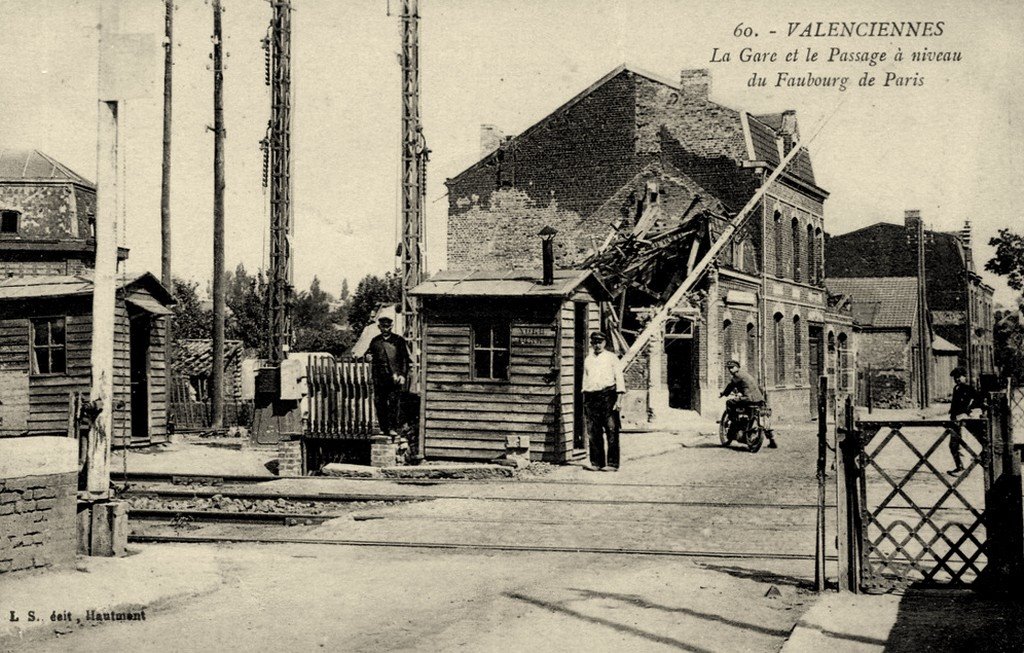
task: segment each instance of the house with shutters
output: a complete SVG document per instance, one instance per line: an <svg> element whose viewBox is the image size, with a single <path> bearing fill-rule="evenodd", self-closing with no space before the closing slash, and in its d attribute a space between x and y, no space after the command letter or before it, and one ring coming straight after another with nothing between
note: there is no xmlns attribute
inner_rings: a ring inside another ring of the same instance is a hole
<svg viewBox="0 0 1024 653"><path fill-rule="evenodd" d="M77 394L88 396L91 384L92 310L92 271L95 259L96 186L61 163L40 151L0 149L0 437L68 433L70 396ZM174 299L152 274L120 275L116 305L114 355L114 446L143 445L167 440L167 373L164 356L164 337ZM127 259L128 249L119 248L118 261Z"/></svg>
<svg viewBox="0 0 1024 653"><path fill-rule="evenodd" d="M613 296L602 304L602 326L622 352L668 299L800 139L796 111L757 115L715 102L708 70L684 70L675 81L625 65L619 66L519 134L507 136L493 125L483 125L479 160L448 181L448 271L539 269L536 233L553 228L557 268L595 268ZM830 374L833 388L852 392L852 351L852 319L847 309L830 300L824 282L825 190L817 184L809 152L802 147L757 203L752 214L702 275L695 291L671 309L671 316L626 370L628 390L624 418L639 421L670 415L678 408L717 418L724 404L718 395L726 383L725 362L736 358L762 382L777 416L803 419L815 411L819 375Z"/></svg>

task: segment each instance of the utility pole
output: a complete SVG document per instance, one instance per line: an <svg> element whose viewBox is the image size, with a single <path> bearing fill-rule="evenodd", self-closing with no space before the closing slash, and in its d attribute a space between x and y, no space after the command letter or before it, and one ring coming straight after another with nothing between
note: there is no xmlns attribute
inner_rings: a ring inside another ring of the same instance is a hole
<svg viewBox="0 0 1024 653"><path fill-rule="evenodd" d="M223 394L225 307L224 264L224 149L223 98L222 13L221 0L212 0L213 20L214 127L214 186L213 233L213 325L211 397L212 403L212 428L223 428L224 406Z"/></svg>
<svg viewBox="0 0 1024 653"><path fill-rule="evenodd" d="M172 111L173 24L174 0L165 0L165 37L163 119L163 147L161 193L161 282L168 291L173 293L173 282L171 264L171 226L170 203L171 143ZM173 320L166 316L163 320L165 327L165 362L167 373L170 374L173 355L172 338Z"/></svg>
<svg viewBox="0 0 1024 653"><path fill-rule="evenodd" d="M290 240L293 212L291 193L291 159L290 155L291 117L291 0L272 0L273 14L270 33L265 45L269 50L268 77L271 88L271 115L269 137L271 235L270 242L269 308L270 326L268 352L271 362L278 363L285 359L289 350L291 329L290 316L292 285L291 281Z"/></svg>
<svg viewBox="0 0 1024 653"><path fill-rule="evenodd" d="M417 300L409 293L423 278L422 242L424 234L425 174L429 151L426 146L420 120L418 14L418 0L402 0L401 28L402 42L400 60L402 75L402 214L400 253L402 268L401 310L404 320L404 336L409 343L412 366L410 375L412 390L417 390L421 356L421 327Z"/></svg>
<svg viewBox="0 0 1024 653"><path fill-rule="evenodd" d="M929 382L931 348L926 291L925 236L923 220L918 219L916 226L917 256L918 329L919 354L920 358L920 408L927 408L930 399Z"/></svg>

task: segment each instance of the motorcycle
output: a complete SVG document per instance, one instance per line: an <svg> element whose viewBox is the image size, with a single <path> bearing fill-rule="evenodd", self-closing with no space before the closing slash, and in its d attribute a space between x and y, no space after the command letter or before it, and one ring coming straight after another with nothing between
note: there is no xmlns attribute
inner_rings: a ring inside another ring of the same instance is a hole
<svg viewBox="0 0 1024 653"><path fill-rule="evenodd" d="M719 423L719 435L722 446L729 446L734 440L746 446L749 452L754 453L760 450L766 437L772 438L773 434L770 423L771 409L764 403L737 406L734 411L734 417L730 418L728 407L724 412Z"/></svg>

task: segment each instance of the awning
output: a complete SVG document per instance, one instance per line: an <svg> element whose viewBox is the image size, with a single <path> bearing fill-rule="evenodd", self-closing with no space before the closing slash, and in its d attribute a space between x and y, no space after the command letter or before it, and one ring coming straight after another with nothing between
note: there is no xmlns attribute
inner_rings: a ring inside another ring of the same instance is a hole
<svg viewBox="0 0 1024 653"><path fill-rule="evenodd" d="M173 310L162 304L150 295L144 293L136 292L128 295L125 299L127 303L154 315L173 315Z"/></svg>

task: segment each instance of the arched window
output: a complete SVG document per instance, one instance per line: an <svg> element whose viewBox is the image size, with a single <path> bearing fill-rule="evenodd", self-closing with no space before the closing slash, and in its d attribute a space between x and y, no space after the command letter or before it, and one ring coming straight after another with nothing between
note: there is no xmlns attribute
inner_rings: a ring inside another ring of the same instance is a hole
<svg viewBox="0 0 1024 653"><path fill-rule="evenodd" d="M748 372L757 378L759 375L753 371L757 368L759 361L757 353L757 333L754 323L748 323L746 329L746 361L745 366Z"/></svg>
<svg viewBox="0 0 1024 653"><path fill-rule="evenodd" d="M734 357L734 338L731 320L727 319L723 321L722 330L722 353L723 365Z"/></svg>
<svg viewBox="0 0 1024 653"><path fill-rule="evenodd" d="M784 385L786 377L785 362L785 340L783 316L782 313L776 313L774 317L773 330L774 356L774 379L776 385Z"/></svg>
<svg viewBox="0 0 1024 653"><path fill-rule="evenodd" d="M815 228L815 241L817 244L814 262L815 260L816 279L818 284L823 284L825 276L824 269L824 239L822 230L819 228Z"/></svg>
<svg viewBox="0 0 1024 653"><path fill-rule="evenodd" d="M799 315L794 315L793 320L793 338L794 360L794 372L793 377L795 381L799 383L803 380L803 351L802 340L801 321Z"/></svg>
<svg viewBox="0 0 1024 653"><path fill-rule="evenodd" d="M774 243L775 267L775 275L780 278L784 276L784 262L785 258L783 255L783 224L781 212L777 211L774 214Z"/></svg>
<svg viewBox="0 0 1024 653"><path fill-rule="evenodd" d="M802 254L801 249L801 232L799 222L795 216L791 222L792 254L792 279L797 282L801 282L801 258Z"/></svg>
<svg viewBox="0 0 1024 653"><path fill-rule="evenodd" d="M816 244L814 236L813 226L809 223L806 228L806 260L807 282L814 285L818 280L817 276L816 255Z"/></svg>

